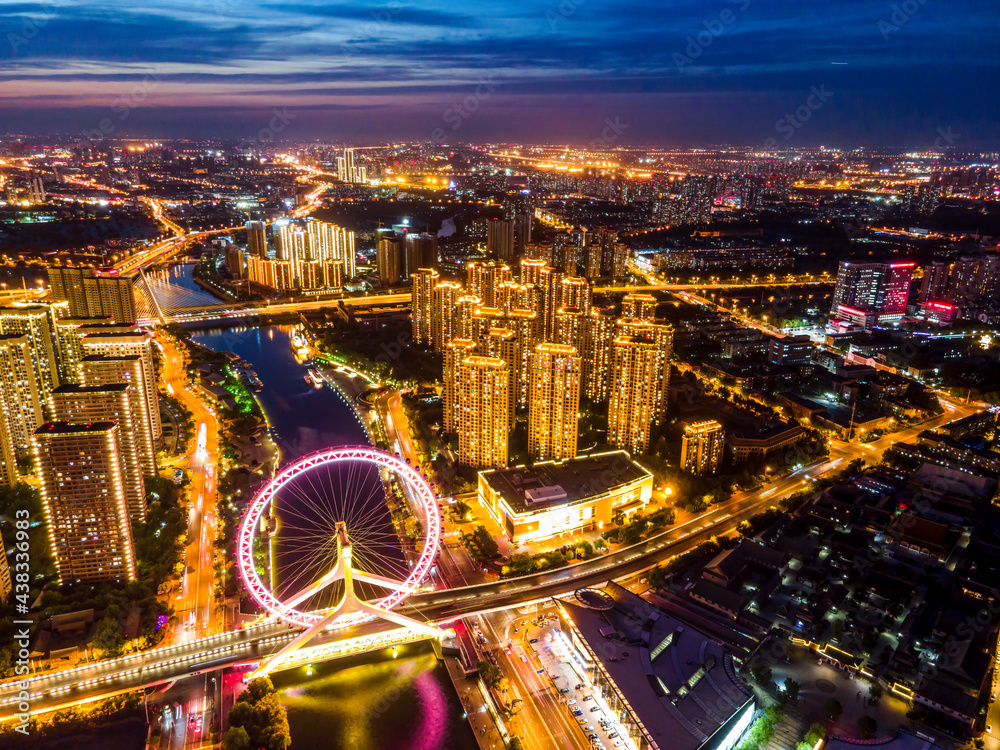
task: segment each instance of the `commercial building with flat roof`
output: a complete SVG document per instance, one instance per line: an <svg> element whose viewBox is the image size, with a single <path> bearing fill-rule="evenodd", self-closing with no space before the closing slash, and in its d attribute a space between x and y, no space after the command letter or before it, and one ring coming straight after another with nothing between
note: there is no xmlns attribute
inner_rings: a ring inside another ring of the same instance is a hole
<svg viewBox="0 0 1000 750"><path fill-rule="evenodd" d="M629 514L645 506L652 495L653 477L648 471L636 463L622 450L564 460L537 463L530 467L521 466L480 472L478 481L480 501L512 542L534 542L562 534L572 534L601 527L611 521L612 514L619 510Z"/></svg>
<svg viewBox="0 0 1000 750"><path fill-rule="evenodd" d="M558 602L560 627L569 644L570 657L579 670L587 674L594 686L598 705L604 704L618 725L619 734L626 732L632 746L641 750L730 750L736 746L752 723L755 707L753 695L738 679L732 653L715 639L705 635L616 584L609 584L605 589Z"/></svg>

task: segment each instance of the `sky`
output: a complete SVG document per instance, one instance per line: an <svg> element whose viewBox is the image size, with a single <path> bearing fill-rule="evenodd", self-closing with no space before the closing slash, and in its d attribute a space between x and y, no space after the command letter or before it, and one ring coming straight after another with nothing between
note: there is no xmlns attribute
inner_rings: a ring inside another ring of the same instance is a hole
<svg viewBox="0 0 1000 750"><path fill-rule="evenodd" d="M674 146L737 145L995 149L1000 145L1000 17L994 0L433 0L349 3L291 0L40 0L0 0L0 132L105 136L250 138L265 141L320 139L372 144L400 138L448 143L486 141Z"/></svg>

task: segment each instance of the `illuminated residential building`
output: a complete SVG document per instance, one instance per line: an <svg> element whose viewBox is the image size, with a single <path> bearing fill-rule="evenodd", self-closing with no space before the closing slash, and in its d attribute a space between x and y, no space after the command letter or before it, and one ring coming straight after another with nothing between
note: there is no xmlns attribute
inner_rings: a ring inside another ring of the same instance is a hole
<svg viewBox="0 0 1000 750"><path fill-rule="evenodd" d="M307 246L305 260L310 260L325 264L339 265L342 279L353 279L356 275L356 258L355 233L332 223L313 220L306 223Z"/></svg>
<svg viewBox="0 0 1000 750"><path fill-rule="evenodd" d="M653 343L656 354L657 364L656 376L653 385L656 390L655 399L656 409L654 418L658 421L662 419L666 411L669 384L670 366L669 361L672 353L673 337L674 331L672 326L665 324L631 318L620 318L615 325L616 336L639 337Z"/></svg>
<svg viewBox="0 0 1000 750"><path fill-rule="evenodd" d="M488 264L480 261L474 261L467 264L466 269L466 288L469 294L476 297L485 302L487 298L488 280Z"/></svg>
<svg viewBox="0 0 1000 750"><path fill-rule="evenodd" d="M123 583L136 579L136 568L119 451L118 426L112 422L96 422L80 425L61 422L47 422L34 433L35 466L40 483L53 558L62 584L111 582Z"/></svg>
<svg viewBox="0 0 1000 750"><path fill-rule="evenodd" d="M249 221L245 224L247 232L247 256L263 259L267 259L266 226L265 222L261 221Z"/></svg>
<svg viewBox="0 0 1000 750"><path fill-rule="evenodd" d="M513 280L511 269L508 265L501 263L490 263L472 262L467 267L467 288L469 293L479 297L487 307L496 307L501 285Z"/></svg>
<svg viewBox="0 0 1000 750"><path fill-rule="evenodd" d="M516 403L519 386L518 378L519 368L519 360L517 336L513 330L505 327L494 327L489 329L483 337L479 339L478 350L486 356L502 359L508 366L509 427L513 430Z"/></svg>
<svg viewBox="0 0 1000 750"><path fill-rule="evenodd" d="M717 473L722 458L725 440L725 434L721 424L713 419L691 423L682 423L683 428L680 465L683 470L689 473L700 476L713 475Z"/></svg>
<svg viewBox="0 0 1000 750"><path fill-rule="evenodd" d="M596 402L607 402L609 395L610 376L612 367L612 342L615 336L615 326L617 319L610 311L595 308L583 319L581 335L582 385L585 397Z"/></svg>
<svg viewBox="0 0 1000 750"><path fill-rule="evenodd" d="M506 317L505 326L514 331L516 337L518 357L516 382L517 386L516 402L518 406L527 406L527 400L530 363L530 358L536 344L537 334L537 314L529 309L514 309Z"/></svg>
<svg viewBox="0 0 1000 750"><path fill-rule="evenodd" d="M158 441L162 435L156 380L156 375L152 349L153 345L152 337L144 331L136 331L131 333L106 333L86 334L82 340L85 357L93 355L120 356L137 356L141 359L143 370L143 384L150 426L154 441ZM84 382L86 385L97 384Z"/></svg>
<svg viewBox="0 0 1000 750"><path fill-rule="evenodd" d="M578 350L582 350L582 335L586 315L579 309L575 307L562 307L557 311L555 329L553 337L554 342L571 346Z"/></svg>
<svg viewBox="0 0 1000 750"><path fill-rule="evenodd" d="M444 281L436 284L432 290L431 313L431 338L435 352L443 352L446 345L456 334L457 311L459 300L463 295L464 291L461 285L452 281Z"/></svg>
<svg viewBox="0 0 1000 750"><path fill-rule="evenodd" d="M599 242L591 241L583 248L584 266L584 276L589 279L593 279L601 276L602 248Z"/></svg>
<svg viewBox="0 0 1000 750"><path fill-rule="evenodd" d="M533 309L536 291L533 286L523 285L512 281L502 282L497 292L496 305L506 314L515 309Z"/></svg>
<svg viewBox="0 0 1000 750"><path fill-rule="evenodd" d="M127 382L94 386L62 385L53 390L50 399L52 413L55 421L82 424L93 422L113 422L119 426L117 431L118 451L122 466L122 480L129 517L134 521L144 521L146 513L145 490L139 446L140 434L134 429L138 420L132 412L132 403Z"/></svg>
<svg viewBox="0 0 1000 750"><path fill-rule="evenodd" d="M648 471L631 460L623 450L571 458L561 461L547 461L525 466L479 472L478 483L479 500L512 543L530 544L562 535L575 535L611 524L613 515L620 511L627 516L645 507L652 495L653 477Z"/></svg>
<svg viewBox="0 0 1000 750"><path fill-rule="evenodd" d="M454 324L453 331L454 335L463 338L473 338L476 330L476 311L484 305L478 296L464 294L456 300L454 311Z"/></svg>
<svg viewBox="0 0 1000 750"><path fill-rule="evenodd" d="M556 330L556 314L563 305L564 296L562 282L565 275L562 271L549 268L544 268L540 274L540 289L541 293L540 306L541 317L539 322L541 327L540 337L544 341L554 341Z"/></svg>
<svg viewBox="0 0 1000 750"><path fill-rule="evenodd" d="M111 318L62 318L55 321L59 367L60 382L64 384L82 383L82 375L80 371L80 362L83 356L82 337L88 333L125 333L137 330L134 325L120 325L113 322Z"/></svg>
<svg viewBox="0 0 1000 750"><path fill-rule="evenodd" d="M910 284L915 263L909 262L886 263L842 261L839 267L836 287L834 292L831 313L831 318L862 326L869 329L875 325L882 325L900 320L905 313Z"/></svg>
<svg viewBox="0 0 1000 750"><path fill-rule="evenodd" d="M31 435L43 421L43 398L39 389L31 353L31 341L26 334L14 335L0 335L0 388L4 409L2 417L6 422L6 431L17 456L27 456L31 449Z"/></svg>
<svg viewBox="0 0 1000 750"><path fill-rule="evenodd" d="M247 277L250 282L259 286L277 292L285 291L294 288L294 277L293 266L290 261L261 259L253 256L247 256Z"/></svg>
<svg viewBox="0 0 1000 750"><path fill-rule="evenodd" d="M44 401L53 388L58 384L58 365L55 329L56 307L44 305L16 305L9 307L0 308L0 335L27 335L30 342L30 349L40 396Z"/></svg>
<svg viewBox="0 0 1000 750"><path fill-rule="evenodd" d="M499 468L507 465L510 416L509 384L510 378L508 364L499 358L474 355L466 358L458 364L455 375L457 395L455 415L459 444L457 454L458 463L477 468Z"/></svg>
<svg viewBox="0 0 1000 750"><path fill-rule="evenodd" d="M427 268L421 268L411 275L411 310L412 336L415 343L420 344L431 344L433 340L432 327L434 290L438 283L440 276L436 270Z"/></svg>
<svg viewBox="0 0 1000 750"><path fill-rule="evenodd" d="M565 277L560 281L561 295L560 307L575 308L585 314L589 312L592 306L592 285L588 279L581 277Z"/></svg>
<svg viewBox="0 0 1000 750"><path fill-rule="evenodd" d="M6 551L2 537L0 535L0 550L4 554L0 554L0 603L6 605L9 603L10 597L13 591L13 586Z"/></svg>
<svg viewBox="0 0 1000 750"><path fill-rule="evenodd" d="M652 426L658 415L657 402L662 372L656 344L644 337L623 335L615 338L612 343L612 385L610 389L607 443L627 449L633 455L647 452Z"/></svg>
<svg viewBox="0 0 1000 750"><path fill-rule="evenodd" d="M622 317L627 318L632 318L649 321L654 319L657 303L656 298L650 294L640 293L628 293L623 297Z"/></svg>
<svg viewBox="0 0 1000 750"><path fill-rule="evenodd" d="M132 424L131 428L136 438L136 446L141 470L144 476L156 474L156 439L150 419L147 402L146 371L141 357L137 355L118 356L114 355L90 355L83 358L80 365L84 386L90 387L123 384L129 385L128 394Z"/></svg>
<svg viewBox="0 0 1000 750"><path fill-rule="evenodd" d="M576 457L577 448L581 371L581 361L574 347L562 344L543 343L536 346L531 358L529 382L528 413L528 436L530 453L535 459L560 461Z"/></svg>
<svg viewBox="0 0 1000 750"><path fill-rule="evenodd" d="M444 390L443 395L444 404L443 427L444 432L453 433L457 431L458 425L456 418L458 399L458 385L459 365L464 359L473 354L476 348L476 342L469 338L453 338L444 345L443 373Z"/></svg>
<svg viewBox="0 0 1000 750"><path fill-rule="evenodd" d="M120 275L117 269L104 269L54 266L48 268L48 276L54 302L68 301L67 316L72 317L111 317L117 324L134 324L137 318L133 285L130 276Z"/></svg>
<svg viewBox="0 0 1000 750"><path fill-rule="evenodd" d="M514 221L505 219L492 219L487 224L487 251L491 258L503 261L511 260L514 253Z"/></svg>
<svg viewBox="0 0 1000 750"><path fill-rule="evenodd" d="M14 487L20 480L16 451L10 430L10 426L7 418L8 407L4 399L3 389L0 388L0 434L0 487Z"/></svg>
<svg viewBox="0 0 1000 750"><path fill-rule="evenodd" d="M552 243L548 242L529 242L525 244L524 255L525 259L534 259L540 261L543 265L548 266L552 265L554 261L554 248ZM526 283L522 277L522 283Z"/></svg>
<svg viewBox="0 0 1000 750"><path fill-rule="evenodd" d="M519 283L523 285L531 285L541 289L541 274L543 270L550 267L545 260L529 257L522 257L520 260Z"/></svg>

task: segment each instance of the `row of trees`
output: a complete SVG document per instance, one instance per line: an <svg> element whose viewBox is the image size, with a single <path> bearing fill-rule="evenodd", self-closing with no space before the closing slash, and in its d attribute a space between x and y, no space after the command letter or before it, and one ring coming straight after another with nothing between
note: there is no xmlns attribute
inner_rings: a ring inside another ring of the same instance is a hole
<svg viewBox="0 0 1000 750"><path fill-rule="evenodd" d="M270 679L266 677L253 679L231 708L227 718L228 728L223 737L223 750L284 750L291 744L290 731L285 710L280 704L276 691Z"/></svg>

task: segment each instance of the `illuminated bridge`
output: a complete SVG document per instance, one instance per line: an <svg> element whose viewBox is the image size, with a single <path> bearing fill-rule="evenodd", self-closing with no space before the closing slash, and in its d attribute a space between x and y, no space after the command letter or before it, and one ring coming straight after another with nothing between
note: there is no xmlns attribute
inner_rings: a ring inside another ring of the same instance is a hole
<svg viewBox="0 0 1000 750"><path fill-rule="evenodd" d="M802 477L763 492L742 493L688 523L676 526L639 544L568 567L509 580L431 592L416 591L392 610L414 621L444 627L463 617L509 609L572 593L582 587L599 586L610 580L632 575L690 549L716 535L726 533L799 482ZM133 655L28 677L26 690L33 712L43 712L124 692L165 685L188 676L242 664L262 664L301 638L308 628L272 619L255 625L185 643L141 652ZM427 639L428 634L381 619L370 619L333 630L322 630L275 667L281 669ZM15 679L0 683L0 722L17 716L22 687ZM830 469L831 461L816 468L816 475Z"/></svg>

